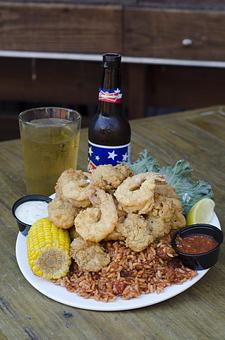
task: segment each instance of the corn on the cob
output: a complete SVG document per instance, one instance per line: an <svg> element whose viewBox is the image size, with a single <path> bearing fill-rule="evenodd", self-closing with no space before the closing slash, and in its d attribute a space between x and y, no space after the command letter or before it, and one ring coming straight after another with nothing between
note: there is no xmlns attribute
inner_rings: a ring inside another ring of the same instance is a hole
<svg viewBox="0 0 225 340"><path fill-rule="evenodd" d="M44 277L46 279L56 279L66 275L69 269L70 264L71 260L69 253L70 243L70 239L68 231L58 228L47 218L42 218L35 222L31 227L28 233L27 240L27 252L29 264L34 274Z"/></svg>

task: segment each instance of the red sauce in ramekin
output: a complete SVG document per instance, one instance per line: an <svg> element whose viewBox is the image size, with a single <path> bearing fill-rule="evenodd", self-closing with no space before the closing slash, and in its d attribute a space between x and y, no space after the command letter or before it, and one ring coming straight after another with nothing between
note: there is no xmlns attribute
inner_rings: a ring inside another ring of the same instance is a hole
<svg viewBox="0 0 225 340"><path fill-rule="evenodd" d="M176 238L176 246L178 250L184 253L191 254L196 254L205 253L217 247L218 243L214 238L208 235L198 234L193 234L182 238L178 235Z"/></svg>

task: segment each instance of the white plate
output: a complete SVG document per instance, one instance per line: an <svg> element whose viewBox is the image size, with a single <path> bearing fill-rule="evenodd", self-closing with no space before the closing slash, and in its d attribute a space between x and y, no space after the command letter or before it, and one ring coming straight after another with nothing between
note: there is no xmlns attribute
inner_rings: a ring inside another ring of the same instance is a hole
<svg viewBox="0 0 225 340"><path fill-rule="evenodd" d="M26 280L36 289L48 297L56 301L70 306L88 310L103 311L117 311L134 309L153 305L171 298L181 293L191 287L205 275L209 269L205 270L199 271L196 277L179 285L173 285L168 287L160 294L155 293L147 294L143 294L139 297L128 300L124 300L119 298L112 302L100 302L93 299L86 299L79 296L75 293L71 293L65 288L54 284L48 281L34 275L30 269L27 258L26 243L26 237L19 233L17 238L16 247L16 256L19 267ZM215 213L210 223L211 224L221 229L219 221Z"/></svg>

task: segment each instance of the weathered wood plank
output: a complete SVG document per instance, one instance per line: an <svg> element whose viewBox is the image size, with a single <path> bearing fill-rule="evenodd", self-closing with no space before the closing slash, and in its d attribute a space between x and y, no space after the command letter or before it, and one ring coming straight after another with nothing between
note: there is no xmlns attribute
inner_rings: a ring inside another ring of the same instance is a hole
<svg viewBox="0 0 225 340"><path fill-rule="evenodd" d="M0 140L14 139L19 137L19 130L18 119L17 115L11 115L9 116L0 114Z"/></svg>
<svg viewBox="0 0 225 340"><path fill-rule="evenodd" d="M88 4L86 5L95 4L112 4L131 5L138 4L136 5L158 8L173 8L194 9L192 10L199 9L225 9L225 0L218 1L220 0L200 0L197 2L194 0L36 0L35 3L57 3L80 4ZM32 2L29 0L9 0L13 3L23 3L28 4Z"/></svg>
<svg viewBox="0 0 225 340"><path fill-rule="evenodd" d="M59 2L31 2L26 1L6 2L0 0L0 50L7 50L88 53L100 53L110 50L131 56L201 60L224 60L224 53L223 48L225 21L225 3L217 1L210 5L209 1L196 5L193 0L189 3L184 0L180 3L176 1L171 2L167 0L159 1L147 1L123 0L110 3L110 1L90 2L81 3L77 1ZM187 46L183 45L183 39L191 39L192 45Z"/></svg>
<svg viewBox="0 0 225 340"><path fill-rule="evenodd" d="M135 7L137 8L127 8L124 14L124 53L125 55L161 58L207 60L224 60L225 54L223 44L225 37L225 12L221 11L201 11L179 10L163 10ZM191 39L192 45L184 46L183 39Z"/></svg>
<svg viewBox="0 0 225 340"><path fill-rule="evenodd" d="M131 5L138 3L138 0L37 0L34 2L38 3L47 3L58 4L56 3L65 4L63 3L70 4L78 4L93 5L93 4L100 5L98 4L105 5L113 5L117 4L122 5L128 5L133 4ZM33 1L29 0L10 0L10 2L15 3L23 3L28 4L33 3ZM6 1L1 1L4 2L8 2Z"/></svg>
<svg viewBox="0 0 225 340"><path fill-rule="evenodd" d="M127 83L125 88L127 93L126 92L127 100L127 105L128 115L130 119L140 118L144 117L146 108L146 100L147 90L146 92L147 69L146 65L130 64L127 66L128 78Z"/></svg>
<svg viewBox="0 0 225 340"><path fill-rule="evenodd" d="M101 53L109 50L113 52L120 52L122 48L122 23L121 6L104 6L98 5L92 6L65 4L50 4L32 3L28 4L18 3L8 3L0 2L0 50L7 50L66 52Z"/></svg>
<svg viewBox="0 0 225 340"><path fill-rule="evenodd" d="M102 71L100 62L93 62L19 59L0 58L0 70L1 74L0 91L0 101L28 102L25 108L43 105L50 105L69 106L79 109L79 105L89 106L92 110L88 110L88 114L94 110L97 104L98 89L100 85ZM174 67L128 64L122 64L122 87L124 91L124 106L130 119L142 117L150 107L152 115L159 109L170 112L172 108L188 109L219 104L224 102L225 69L218 69ZM18 126L16 116L7 116L3 107L0 113L0 140L18 137ZM83 115L83 126L87 126L89 117ZM19 113L20 108L18 104L15 115Z"/></svg>
<svg viewBox="0 0 225 340"><path fill-rule="evenodd" d="M16 59L4 58L0 60L0 68L2 76L4 80L0 85L0 100L12 100L16 101L60 103L87 105L97 103L98 88L101 80L101 64L96 62L64 61L50 60L40 60Z"/></svg>
<svg viewBox="0 0 225 340"><path fill-rule="evenodd" d="M224 103L223 91L222 91L225 86L225 69L207 68L186 67L162 66L148 66L146 79L147 78L145 90L147 94L147 106L157 107L188 109L200 108L202 107L216 105Z"/></svg>
<svg viewBox="0 0 225 340"><path fill-rule="evenodd" d="M32 60L28 59L0 58L0 70L1 74L0 91L0 100L17 101L35 102L56 104L61 103L77 105L95 105L97 102L97 94L101 79L101 62L95 62L68 61L44 60L35 60L32 68ZM132 104L127 103L129 99L143 102L143 95L146 99L145 106L166 107L168 108L173 107L188 109L219 104L224 102L225 73L225 69L199 68L192 67L154 66L150 65L122 64L122 77L123 87L125 95L126 105L132 108ZM135 95L130 96L130 89L132 86L137 89ZM142 91L138 91L142 82ZM139 86L135 85L139 78ZM141 110L136 110L138 115ZM133 116L135 119L136 113Z"/></svg>
<svg viewBox="0 0 225 340"><path fill-rule="evenodd" d="M198 10L196 9L213 10L224 10L225 8L225 1L223 0L212 0L214 1L208 0L197 0L199 1L193 0L138 0L139 5L157 8L164 8L187 9Z"/></svg>

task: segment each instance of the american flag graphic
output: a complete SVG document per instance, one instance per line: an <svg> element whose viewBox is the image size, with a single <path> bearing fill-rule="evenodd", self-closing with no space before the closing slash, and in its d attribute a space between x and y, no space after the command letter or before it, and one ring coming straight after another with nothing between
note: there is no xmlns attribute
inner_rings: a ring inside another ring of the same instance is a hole
<svg viewBox="0 0 225 340"><path fill-rule="evenodd" d="M121 103L122 99L122 94L120 89L119 88L115 89L107 90L100 88L99 91L99 101L109 102L114 103Z"/></svg>
<svg viewBox="0 0 225 340"><path fill-rule="evenodd" d="M89 171L91 171L97 167L98 165L109 164L116 165L119 163L124 162L122 163L127 162L130 160L130 143L125 145L117 146L104 146L96 144L93 143L89 141L88 144L88 167Z"/></svg>

